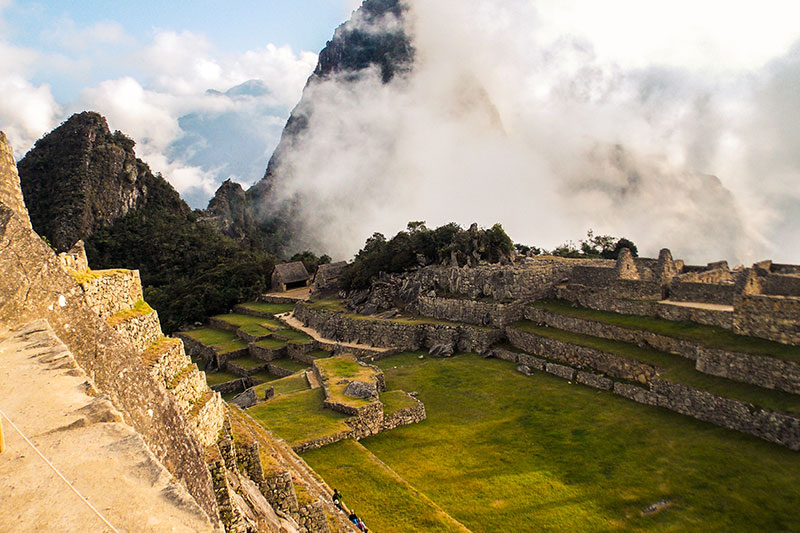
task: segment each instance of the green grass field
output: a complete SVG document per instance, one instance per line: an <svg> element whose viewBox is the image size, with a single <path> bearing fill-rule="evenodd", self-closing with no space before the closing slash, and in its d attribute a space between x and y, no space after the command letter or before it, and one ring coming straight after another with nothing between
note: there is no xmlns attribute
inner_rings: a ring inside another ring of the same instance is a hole
<svg viewBox="0 0 800 533"><path fill-rule="evenodd" d="M379 362L391 387L417 391L427 410L428 420L364 439L360 443L406 482L474 532L581 531L797 531L800 520L800 454L756 438L710 425L666 410L645 406L541 373L528 377L516 372L512 363L462 354L450 359L418 358L414 353L394 356ZM325 477L328 484L343 491L346 503L355 507L369 525L382 532L437 531L423 522L408 521L409 508L417 505L405 484L377 471L356 453L347 452L345 443L338 448L325 448L303 454L304 458ZM662 499L669 499L674 505L653 516L642 516L642 509Z"/></svg>
<svg viewBox="0 0 800 533"><path fill-rule="evenodd" d="M347 416L323 407L323 400L324 394L321 388L283 394L265 402L248 409L247 413L266 428L275 432L279 437L285 439L291 446L308 440L351 430L344 422ZM278 380L270 384L275 386Z"/></svg>
<svg viewBox="0 0 800 533"><path fill-rule="evenodd" d="M305 363L295 360L287 358L282 358L271 361L270 363L281 368L295 372L308 369L309 365Z"/></svg>
<svg viewBox="0 0 800 533"><path fill-rule="evenodd" d="M373 402L371 400L349 397L344 394L349 382L340 383L340 381L349 380L368 382L374 382L375 369L357 364L354 356L347 354L319 360L314 362L326 382L330 393L329 400L356 408L363 407Z"/></svg>
<svg viewBox="0 0 800 533"><path fill-rule="evenodd" d="M780 391L772 390L709 375L696 370L694 361L678 356L628 343L584 335L549 327L538 326L528 320L511 324L513 328L556 340L593 348L658 366L664 369L660 377L666 380L707 391L718 395L751 403L757 406L772 410L794 414L800 414L800 396Z"/></svg>
<svg viewBox="0 0 800 533"><path fill-rule="evenodd" d="M620 314L611 312L593 310L574 306L570 302L558 300L538 301L530 305L555 313L604 323L617 326L648 331L667 336L695 341L712 348L755 354L766 355L789 361L800 362L800 346L787 345L763 339L738 335L719 327L703 325L690 322L676 322L653 317Z"/></svg>
<svg viewBox="0 0 800 533"><path fill-rule="evenodd" d="M183 332L182 333L190 337L207 346L213 347L217 352L221 354L243 349L247 348L247 343L240 339L232 332L220 329L205 327Z"/></svg>
<svg viewBox="0 0 800 533"><path fill-rule="evenodd" d="M385 416L407 408L416 406L417 404L410 396L403 391L397 390L392 390L380 394L380 398L379 398L383 405Z"/></svg>
<svg viewBox="0 0 800 533"><path fill-rule="evenodd" d="M247 302L239 305L239 306L267 315L273 315L282 314L293 310L294 304L289 304L279 303L279 304L259 302Z"/></svg>
<svg viewBox="0 0 800 533"><path fill-rule="evenodd" d="M268 338L253 343L257 346L269 349L276 350L280 349L286 346L286 342L282 340L274 338Z"/></svg>

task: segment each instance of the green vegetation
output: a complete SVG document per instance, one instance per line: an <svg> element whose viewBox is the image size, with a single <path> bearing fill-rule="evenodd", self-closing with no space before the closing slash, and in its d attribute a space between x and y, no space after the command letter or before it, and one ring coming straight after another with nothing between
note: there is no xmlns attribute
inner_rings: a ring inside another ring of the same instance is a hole
<svg viewBox="0 0 800 533"><path fill-rule="evenodd" d="M274 332L273 337L285 340L285 341L300 344L313 340L310 336L302 332L297 330L287 328L280 330Z"/></svg>
<svg viewBox="0 0 800 533"><path fill-rule="evenodd" d="M264 383L271 382L277 380L278 376L273 375L266 370L259 372L250 376L251 377L257 380L263 384Z"/></svg>
<svg viewBox="0 0 800 533"><path fill-rule="evenodd" d="M206 380L209 387L217 385L231 381L236 380L242 377L228 372L222 371L212 373L206 373Z"/></svg>
<svg viewBox="0 0 800 533"><path fill-rule="evenodd" d="M555 328L538 326L528 321L513 323L510 327L544 337L588 347L633 359L659 367L664 370L658 375L662 379L707 391L714 394L750 403L768 409L787 413L800 414L800 396L776 390L771 390L702 373L696 370L693 360L624 342L599 338L566 331Z"/></svg>
<svg viewBox="0 0 800 533"><path fill-rule="evenodd" d="M338 383L344 379L367 382L375 382L375 369L358 364L354 356L347 354L314 361L322 377L327 383L330 395L328 399L337 403L357 408L370 404L371 400L345 396L344 392L349 383Z"/></svg>
<svg viewBox="0 0 800 533"><path fill-rule="evenodd" d="M332 354L333 353L327 351L321 350L318 350L307 353L306 356L311 357L315 359L327 358L331 356Z"/></svg>
<svg viewBox="0 0 800 533"><path fill-rule="evenodd" d="M267 338L253 343L254 345L268 349L277 350L282 348L286 346L286 342L282 340L274 338Z"/></svg>
<svg viewBox="0 0 800 533"><path fill-rule="evenodd" d="M233 313L214 315L212 318L222 321L234 326L239 327L254 325L260 325L266 322L267 319L261 317L249 315Z"/></svg>
<svg viewBox="0 0 800 533"><path fill-rule="evenodd" d="M691 322L675 322L659 318L634 315L627 315L604 311L598 311L574 306L569 302L559 300L538 301L533 306L555 313L627 328L643 330L662 335L699 342L708 347L732 351L769 356L788 361L800 362L800 346L787 345L763 339L738 335L719 327L702 325Z"/></svg>
<svg viewBox="0 0 800 533"><path fill-rule="evenodd" d="M344 432L350 431L350 427L344 422L347 416L323 407L323 390L319 388L279 395L267 402L261 403L247 410L247 413L266 428L273 431L291 445L297 444L313 439Z"/></svg>
<svg viewBox="0 0 800 533"><path fill-rule="evenodd" d="M207 346L211 347L221 354L227 353L247 348L247 344L233 333L229 331L213 328L198 328L198 329L186 331L182 333Z"/></svg>
<svg viewBox="0 0 800 533"><path fill-rule="evenodd" d="M180 340L176 338L160 337L143 352L142 358L146 365L153 365L161 356L163 354L170 349L180 344Z"/></svg>
<svg viewBox="0 0 800 533"><path fill-rule="evenodd" d="M255 388L259 398L263 398L265 390L270 387L274 387L275 395L289 394L294 392L311 389L309 385L304 372L299 372L289 376L277 379L273 379L269 382L258 385Z"/></svg>
<svg viewBox="0 0 800 533"><path fill-rule="evenodd" d="M381 393L379 398L383 405L385 416L407 408L415 407L417 404L415 400L409 396L406 392L398 390L394 390Z"/></svg>
<svg viewBox="0 0 800 533"><path fill-rule="evenodd" d="M427 420L362 440L361 444L409 483L474 532L516 531L790 531L800 520L800 494L795 487L800 476L800 454L746 435L707 424L663 409L653 408L543 374L528 377L516 372L513 363L464 354L448 359L418 359L416 352L390 357L379 362L392 386L418 392L427 409ZM363 515L365 522L380 531L432 531L427 524L403 522L406 512L400 507L414 501L374 473L366 460L352 452L346 440L341 446L307 452L302 456ZM674 506L652 516L642 516L642 509L662 499L669 499Z"/></svg>
<svg viewBox="0 0 800 533"><path fill-rule="evenodd" d="M343 489L343 500L349 508L356 510L371 530L383 532L465 532L463 528L429 499L411 486L379 460L358 442L348 439L325 447L305 453L303 457L331 486ZM499 527L496 531L507 531Z"/></svg>
<svg viewBox="0 0 800 533"><path fill-rule="evenodd" d="M299 361L288 358L282 358L269 362L273 365L283 369L295 372L308 369L310 367L307 364Z"/></svg>
<svg viewBox="0 0 800 533"><path fill-rule="evenodd" d="M121 273L129 273L131 270L121 269L93 270L90 269L82 270L67 269L69 273L80 285L104 276L109 276Z"/></svg>
<svg viewBox="0 0 800 533"><path fill-rule="evenodd" d="M638 250L635 244L627 238L616 238L609 235L594 235L593 230L589 229L585 240L580 240L577 246L571 241L560 245L550 253L555 256L574 258L593 258L616 259L623 248L628 248L634 257L638 256Z"/></svg>
<svg viewBox="0 0 800 533"><path fill-rule="evenodd" d="M109 317L107 321L109 325L113 327L132 318L149 314L154 312L153 308L146 302L141 299L134 304L133 308L127 310L123 310L116 313Z"/></svg>
<svg viewBox="0 0 800 533"><path fill-rule="evenodd" d="M461 266L479 261L494 263L510 258L514 251L513 243L499 223L488 229L471 228L466 231L454 222L432 230L427 228L423 222L409 222L407 231L402 231L389 240L379 233L375 233L367 240L363 249L358 252L353 262L344 268L339 277L340 285L346 290L368 288L371 282L380 272L395 273L403 272L420 265L420 257L425 264L442 264L450 261L453 256Z"/></svg>
<svg viewBox="0 0 800 533"><path fill-rule="evenodd" d="M294 304L276 303L254 302L247 302L239 305L244 308L260 313L272 316L289 312L294 308Z"/></svg>

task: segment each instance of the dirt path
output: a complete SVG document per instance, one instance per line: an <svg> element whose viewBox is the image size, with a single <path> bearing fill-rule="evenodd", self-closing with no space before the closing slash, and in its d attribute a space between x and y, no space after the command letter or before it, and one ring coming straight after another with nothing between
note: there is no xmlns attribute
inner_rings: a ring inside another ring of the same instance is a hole
<svg viewBox="0 0 800 533"><path fill-rule="evenodd" d="M304 325L301 321L295 318L294 314L291 312L276 316L279 320L288 325L305 333L310 336L315 340L321 343L337 345L347 348L371 351L377 353L384 353L393 349L385 348L362 344L342 342L322 337L317 331Z"/></svg>
<svg viewBox="0 0 800 533"><path fill-rule="evenodd" d="M708 310L728 312L733 312L734 308L730 305L713 304L700 302L682 302L666 300L658 301L659 304L671 305L675 306Z"/></svg>

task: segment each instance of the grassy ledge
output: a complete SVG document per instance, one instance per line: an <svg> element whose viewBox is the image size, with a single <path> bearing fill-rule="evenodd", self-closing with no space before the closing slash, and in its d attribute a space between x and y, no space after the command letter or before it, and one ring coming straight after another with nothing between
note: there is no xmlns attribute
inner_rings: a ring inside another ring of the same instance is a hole
<svg viewBox="0 0 800 533"><path fill-rule="evenodd" d="M273 303L255 302L248 302L238 305L241 307L256 312L272 316L292 311L294 304L285 304L281 303L277 304Z"/></svg>
<svg viewBox="0 0 800 533"><path fill-rule="evenodd" d="M527 320L511 324L513 328L544 337L592 348L654 365L662 369L659 378L709 392L721 396L746 402L766 409L793 414L800 415L800 396L780 391L766 389L752 385L705 374L696 370L694 361L648 348L641 348L633 344L594 337L562 330L555 328L538 326Z"/></svg>
<svg viewBox="0 0 800 533"><path fill-rule="evenodd" d="M118 274L126 274L132 272L126 269L122 269L90 270L92 269L81 270L67 269L69 274L80 284L84 284L90 281L106 276L110 276Z"/></svg>
<svg viewBox="0 0 800 533"><path fill-rule="evenodd" d="M205 345L213 348L219 353L226 353L247 348L247 343L240 339L232 332L214 328L198 328L198 329L181 332L183 334Z"/></svg>
<svg viewBox="0 0 800 533"><path fill-rule="evenodd" d="M361 381L370 383L375 381L375 369L360 365L352 355L346 354L315 361L315 365L319 369L321 376L327 383L330 395L327 399L337 403L357 408L369 405L373 401L365 399L345 396L344 392L349 383L339 383L339 381L345 380Z"/></svg>
<svg viewBox="0 0 800 533"><path fill-rule="evenodd" d="M415 407L418 403L404 391L396 390L381 393L379 398L383 405L384 411L384 415L387 416L407 408Z"/></svg>
<svg viewBox="0 0 800 533"><path fill-rule="evenodd" d="M112 327L113 327L123 322L133 318L150 314L154 312L153 308L148 305L144 300L141 299L135 303L133 309L124 310L116 313L109 317L107 322Z"/></svg>
<svg viewBox="0 0 800 533"><path fill-rule="evenodd" d="M738 335L723 328L698 324L690 322L676 322L654 317L621 314L604 311L599 311L578 307L574 307L572 303L560 300L547 300L534 303L530 305L554 313L626 328L642 330L661 335L698 342L708 347L752 354L769 356L784 360L800 363L800 346L787 345L763 339Z"/></svg>

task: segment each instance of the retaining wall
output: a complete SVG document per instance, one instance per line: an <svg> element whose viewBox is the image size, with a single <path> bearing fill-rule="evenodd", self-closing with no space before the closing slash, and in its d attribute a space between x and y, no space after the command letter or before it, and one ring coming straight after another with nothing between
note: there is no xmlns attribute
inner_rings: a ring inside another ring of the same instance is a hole
<svg viewBox="0 0 800 533"><path fill-rule="evenodd" d="M412 325L386 320L361 319L334 312L314 309L300 302L295 309L295 317L306 325L317 331L324 337L343 342L360 343L383 347L392 347L404 350L416 350L432 347L439 344L452 343L458 351L484 352L493 344L501 340L504 335L502 330L463 325L429 324Z"/></svg>
<svg viewBox="0 0 800 533"><path fill-rule="evenodd" d="M742 295L737 301L734 307L733 327L735 332L740 334L764 338L787 344L800 344L800 298L795 297L764 295Z"/></svg>
<svg viewBox="0 0 800 533"><path fill-rule="evenodd" d="M136 303L142 299L142 287L138 270L111 270L109 271L94 271L96 277L81 283L88 304L100 317L105 319L117 312L133 308Z"/></svg>
<svg viewBox="0 0 800 533"><path fill-rule="evenodd" d="M669 296L671 300L685 302L699 302L723 305L733 305L735 291L735 287L734 283L714 283L686 281L675 279L669 285Z"/></svg>
<svg viewBox="0 0 800 533"><path fill-rule="evenodd" d="M417 299L417 308L420 314L439 319L478 325L501 327L521 319L523 314L523 304L520 300L512 303L501 303L490 301L477 301L469 299L461 299L421 296Z"/></svg>

